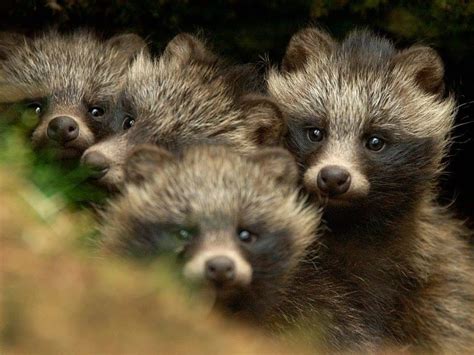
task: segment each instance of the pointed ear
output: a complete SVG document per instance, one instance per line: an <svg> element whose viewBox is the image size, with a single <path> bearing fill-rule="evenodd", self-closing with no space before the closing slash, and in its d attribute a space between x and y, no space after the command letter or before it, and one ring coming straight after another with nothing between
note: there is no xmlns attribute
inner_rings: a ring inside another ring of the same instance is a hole
<svg viewBox="0 0 474 355"><path fill-rule="evenodd" d="M397 54L393 60L394 66L412 78L416 85L421 89L427 93L435 95L442 95L444 91L444 66L440 57L434 49L424 46L413 46Z"/></svg>
<svg viewBox="0 0 474 355"><path fill-rule="evenodd" d="M9 32L0 32L0 61L2 60L6 60L9 56L12 50L17 46L26 41L27 38L23 35L17 33Z"/></svg>
<svg viewBox="0 0 474 355"><path fill-rule="evenodd" d="M276 102L269 98L261 95L247 95L242 98L241 104L247 114L246 124L248 133L253 138L252 140L259 145L268 146L280 144L286 132L286 126L283 112L282 111Z"/></svg>
<svg viewBox="0 0 474 355"><path fill-rule="evenodd" d="M168 60L176 60L180 63L185 64L191 60L195 60L205 62L210 62L216 60L216 55L206 47L205 43L195 36L186 33L182 33L175 36L167 45L162 55L162 57Z"/></svg>
<svg viewBox="0 0 474 355"><path fill-rule="evenodd" d="M288 151L283 148L276 147L272 148L265 148L258 152L250 156L250 159L259 165L262 170L270 177L276 179L277 183L293 186L297 185L299 177L298 167L294 158L289 151Z"/></svg>
<svg viewBox="0 0 474 355"><path fill-rule="evenodd" d="M174 163L176 159L169 151L150 144L141 145L134 149L129 155L126 161L124 169L125 182L127 183L138 184L151 178L153 174L166 164Z"/></svg>
<svg viewBox="0 0 474 355"><path fill-rule="evenodd" d="M281 67L282 71L289 72L297 71L303 68L306 64L310 56L329 55L333 50L337 43L332 39L330 35L323 31L315 28L306 28L293 35L288 45Z"/></svg>
<svg viewBox="0 0 474 355"><path fill-rule="evenodd" d="M148 48L147 44L143 38L136 34L130 33L127 33L114 36L107 41L107 44L112 48L116 48L124 57L130 61L134 59L139 53L144 52L148 53Z"/></svg>

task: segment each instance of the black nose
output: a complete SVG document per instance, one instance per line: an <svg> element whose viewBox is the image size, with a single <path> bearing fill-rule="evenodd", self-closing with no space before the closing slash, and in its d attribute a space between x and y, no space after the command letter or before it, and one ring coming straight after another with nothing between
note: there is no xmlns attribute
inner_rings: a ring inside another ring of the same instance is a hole
<svg viewBox="0 0 474 355"><path fill-rule="evenodd" d="M98 152L89 152L85 153L81 159L83 165L90 170L91 177L98 179L102 178L106 174L110 167L110 163L108 159L102 154Z"/></svg>
<svg viewBox="0 0 474 355"><path fill-rule="evenodd" d="M205 265L206 269L206 278L209 280L218 284L222 284L230 282L234 279L235 275L235 265L233 261L229 258L225 256L217 256L208 260Z"/></svg>
<svg viewBox="0 0 474 355"><path fill-rule="evenodd" d="M339 195L345 193L349 189L351 181L351 177L348 171L341 167L333 165L335 166L327 166L322 169L319 173L317 179L317 185L320 190L327 195L332 196Z"/></svg>
<svg viewBox="0 0 474 355"><path fill-rule="evenodd" d="M47 132L47 136L51 139L60 143L65 143L73 140L77 138L79 134L79 127L75 121L75 120L70 117L66 116L59 116L50 121L48 125Z"/></svg>

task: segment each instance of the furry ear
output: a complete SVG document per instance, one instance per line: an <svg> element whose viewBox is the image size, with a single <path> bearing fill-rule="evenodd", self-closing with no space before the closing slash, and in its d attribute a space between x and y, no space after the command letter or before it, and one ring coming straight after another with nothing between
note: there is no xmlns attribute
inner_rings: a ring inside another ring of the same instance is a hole
<svg viewBox="0 0 474 355"><path fill-rule="evenodd" d="M430 94L438 95L442 95L444 91L444 84L443 80L444 76L444 66L442 60L434 49L424 46L414 46L402 51L394 57L394 63L395 67L406 73L409 77L413 78L414 82L424 91Z"/></svg>
<svg viewBox="0 0 474 355"><path fill-rule="evenodd" d="M147 44L143 38L136 34L130 33L126 33L111 37L107 42L107 43L111 48L115 48L126 58L130 60L134 59L140 52L144 52L148 53L148 48Z"/></svg>
<svg viewBox="0 0 474 355"><path fill-rule="evenodd" d="M167 45L162 55L162 57L168 60L174 59L183 64L187 63L191 60L195 60L205 62L210 62L216 60L216 55L206 47L205 43L195 36L186 33L182 33L175 36Z"/></svg>
<svg viewBox="0 0 474 355"><path fill-rule="evenodd" d="M298 183L299 174L298 167L294 158L290 153L290 152L282 148L276 147L271 148L263 148L261 151L250 156L250 159L259 165L261 169L265 171L269 176L274 178L279 183L294 186Z"/></svg>
<svg viewBox="0 0 474 355"><path fill-rule="evenodd" d="M267 146L280 144L286 132L286 127L283 113L278 104L271 99L267 97L259 95L247 95L242 98L241 105L247 113L247 118L245 124L248 125L249 135L254 138L252 140L259 145Z"/></svg>
<svg viewBox="0 0 474 355"><path fill-rule="evenodd" d="M26 41L26 37L23 35L17 33L9 32L0 32L0 61L3 60L7 59L10 54L11 51L17 46Z"/></svg>
<svg viewBox="0 0 474 355"><path fill-rule="evenodd" d="M136 148L129 154L124 167L125 182L130 183L137 184L147 180L152 176L154 172L158 171L160 167L164 166L165 164L174 163L175 159L176 159L173 154L166 150L150 144L141 145Z"/></svg>
<svg viewBox="0 0 474 355"><path fill-rule="evenodd" d="M336 42L332 39L330 35L323 31L315 28L306 28L293 35L287 47L285 55L282 62L281 69L286 72L293 72L302 69L306 64L310 56L316 56L322 54L327 55L331 53L336 44Z"/></svg>

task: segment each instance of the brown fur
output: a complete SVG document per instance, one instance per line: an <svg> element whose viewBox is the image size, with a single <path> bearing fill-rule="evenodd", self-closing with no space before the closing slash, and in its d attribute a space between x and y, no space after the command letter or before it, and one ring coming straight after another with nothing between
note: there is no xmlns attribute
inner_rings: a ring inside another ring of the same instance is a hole
<svg viewBox="0 0 474 355"><path fill-rule="evenodd" d="M0 33L0 103L19 103L26 107L31 103L42 105L42 111L39 115L39 122L32 135L32 141L35 147L50 145L57 149L59 157L64 158L80 156L84 150L101 138L113 132L116 128L111 125L117 96L120 91L128 64L137 53L146 49L146 44L139 36L132 34L117 35L104 42L88 31L77 31L70 34L62 34L52 31L30 38L18 34ZM51 140L47 133L49 123L58 116L67 116L74 120L79 128L79 136L75 139L63 144ZM96 118L90 114L93 107L99 107L104 110L104 116Z"/></svg>
<svg viewBox="0 0 474 355"><path fill-rule="evenodd" d="M329 229L323 237L325 252L320 254L317 264L332 271L333 276L348 285L353 295L353 305L365 319L365 324L375 335L374 342L407 345L411 351L458 352L472 350L474 329L474 285L472 279L474 270L465 239L470 232L444 208L436 203L436 186L449 141L449 134L454 121L455 103L451 96L443 97L443 64L435 51L428 47L416 46L399 51L389 41L365 31L355 31L340 44L322 31L310 27L295 35L290 42L281 70L271 69L268 76L268 91L282 106L288 117L288 145L299 160L304 186L315 195L322 195L316 178L324 166L337 165L347 170L352 178L349 191L335 197L328 196L324 216ZM381 151L368 151L366 141L373 135L380 137L386 142ZM324 140L311 143L306 135L309 127L323 130Z"/></svg>
<svg viewBox="0 0 474 355"><path fill-rule="evenodd" d="M262 292L268 297L256 297L244 307L264 313L270 303L277 302L279 290L283 288L310 243L316 239L315 229L319 222L319 211L304 206L296 187L296 166L290 154L283 149L267 148L246 157L236 154L231 148L224 146L195 146L186 150L179 156L152 145L137 148L128 159L125 172L126 184L122 195L111 202L103 218L103 248L113 253L157 257L165 248L160 242L170 236L166 234L171 225L195 230L196 234L180 246L179 253L185 267L199 255L216 249L232 252L241 263L250 264L253 268L252 282L256 292L255 296ZM244 228L257 235L256 241L246 244L238 239L238 230Z"/></svg>
<svg viewBox="0 0 474 355"><path fill-rule="evenodd" d="M216 305L236 316L258 323L275 331L306 336L317 349L333 350L370 349L372 338L377 335L364 326L360 312L352 304L351 290L331 274L330 270L317 266L318 253L307 255L308 244L318 244L316 229L319 223L319 211L313 206L304 206L296 185L298 169L288 153L281 149L268 148L245 157L236 154L228 146L199 146L186 149L179 158L166 151L151 146L137 149L131 156L126 166L126 183L123 195L112 201L103 217L103 249L108 252L154 259L160 257L170 245L168 231L178 227L197 231L193 238L174 249L173 257L181 261L184 275L193 279L202 273L203 258L218 255L225 255L232 258L250 280L234 288L216 288ZM258 237L251 245L238 240L238 232L240 228L248 229Z"/></svg>
<svg viewBox="0 0 474 355"><path fill-rule="evenodd" d="M194 143L217 142L231 145L241 152L250 152L262 145L276 145L281 142L284 131L282 114L278 106L269 99L258 94L259 86L257 76L252 67L229 65L207 48L201 40L188 34L180 34L171 41L160 58L152 60L146 55L140 55L133 63L128 73L125 89L122 95L123 119L132 118L136 121L133 127L90 148L84 155L83 159L87 162L91 154L101 154L109 163L108 173L100 179L103 184L119 186L123 178L123 164L128 153L138 144L151 143L176 151Z"/></svg>

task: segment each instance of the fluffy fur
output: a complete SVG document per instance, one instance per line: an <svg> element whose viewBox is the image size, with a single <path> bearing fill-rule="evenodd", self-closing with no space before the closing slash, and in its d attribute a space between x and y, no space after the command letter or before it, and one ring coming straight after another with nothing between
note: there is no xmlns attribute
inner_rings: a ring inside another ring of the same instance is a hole
<svg viewBox="0 0 474 355"><path fill-rule="evenodd" d="M130 157L125 173L127 183L122 195L111 202L103 217L103 249L109 253L154 258L159 257L167 251L181 261L184 275L195 280L196 274L203 279L203 259L224 255L233 259L237 266L236 274L248 277L237 285L215 288L217 304L232 314L284 333L293 328L301 329L318 349L351 349L369 345L374 333L364 326L359 311L353 307L350 289L327 270L316 266L317 252L308 256L308 246L318 244L317 228L320 220L320 211L315 207L306 205L297 188L298 169L290 154L283 149L267 148L244 157L235 153L229 146L201 146L185 149L179 157L153 146L138 148ZM239 233L242 229L250 231L255 239L249 242L239 240ZM179 233L182 229L192 231L193 237L181 242Z"/></svg>
<svg viewBox="0 0 474 355"><path fill-rule="evenodd" d="M443 95L443 63L434 50L423 46L414 46L404 50L397 50L390 41L366 31L354 31L341 44L319 29L308 28L295 35L291 40L280 70L271 69L268 74L268 89L272 97L281 104L288 117L288 146L299 160L303 182L308 191L327 199L324 217L329 229L323 237L326 252L321 254L318 263L332 270L333 276L349 285L353 293L353 304L365 318L365 323L382 341L407 346L415 351L451 352L472 350L474 329L474 301L473 268L465 238L470 232L444 208L436 203L436 188L455 115L455 100ZM325 196L318 185L318 174L326 166L339 166L351 175L350 187L345 193L334 196ZM384 146L378 151L368 149L369 139L374 136L383 140ZM310 133L316 128L322 135L323 139L311 141Z"/></svg>
<svg viewBox="0 0 474 355"><path fill-rule="evenodd" d="M232 145L242 152L251 151L261 145L275 145L280 143L284 132L284 124L281 111L271 100L254 93L259 90L257 76L253 68L246 66L233 66L228 64L213 53L199 39L187 34L179 34L168 44L163 54L157 60L152 60L146 55L140 55L133 63L127 75L126 85L122 97L123 122L133 119L135 124L131 127L125 127L123 132L90 148L84 155L85 162L88 156L100 154L110 163L106 174L99 181L108 185L117 185L122 181L124 160L133 147L142 143L153 143L172 150L178 150L186 146L201 142L222 142Z"/></svg>
<svg viewBox="0 0 474 355"><path fill-rule="evenodd" d="M59 151L60 157L80 156L84 150L101 138L115 131L113 116L115 102L123 84L127 67L132 58L139 52L146 49L146 44L139 36L131 34L118 35L106 41L100 39L90 32L78 31L68 34L61 34L53 31L31 38L11 33L0 33L0 103L21 103L27 107L31 104L40 108L39 123L32 135L32 142L37 147L54 143L48 137L48 125L55 117L68 116L76 122L79 128L79 134L77 138L64 144L53 144ZM94 116L91 112L93 108L99 108L104 112L99 116Z"/></svg>
<svg viewBox="0 0 474 355"><path fill-rule="evenodd" d="M200 254L219 248L233 252L250 264L252 284L248 302L239 301L243 307L249 307L258 312L263 312L271 302L276 301L278 291L287 281L310 243L316 239L315 229L319 222L319 211L305 207L296 187L296 166L290 154L283 150L267 148L246 158L235 153L229 146L199 146L187 149L179 156L174 156L170 153L154 146L145 146L134 151L128 161L125 173L127 182L122 196L111 202L104 216L103 247L110 252L143 256L154 255L164 251L165 231L175 228L185 228L196 231L195 236L182 246L180 252L185 264ZM257 236L256 241L247 243L239 241L237 232L241 229L249 230Z"/></svg>

